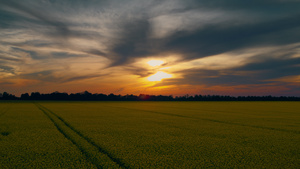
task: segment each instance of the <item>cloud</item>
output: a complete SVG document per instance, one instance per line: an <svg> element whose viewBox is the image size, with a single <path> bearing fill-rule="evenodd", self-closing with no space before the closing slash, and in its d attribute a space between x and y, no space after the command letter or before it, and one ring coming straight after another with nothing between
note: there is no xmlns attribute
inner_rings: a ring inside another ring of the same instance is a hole
<svg viewBox="0 0 300 169"><path fill-rule="evenodd" d="M179 32L170 37L168 41L164 47L164 50L168 50L185 54L185 59L192 59L214 55L235 50L245 48L251 48L257 46L265 46L282 44L282 45L299 42L298 38L300 35L298 30L289 30L293 28L298 28L300 25L300 17L293 17L271 21L266 23L248 24L243 25L233 26L223 28L222 25L210 25L206 27L208 28L198 30L194 32ZM288 36L277 39L277 34L288 33L295 36Z"/></svg>
<svg viewBox="0 0 300 169"><path fill-rule="evenodd" d="M68 78L62 81L65 83L67 82L80 81L89 79L103 77L101 76L105 76L108 74L97 74L93 75L89 74L89 75L76 76L69 78Z"/></svg>
<svg viewBox="0 0 300 169"><path fill-rule="evenodd" d="M55 29L55 31L47 32L51 37L55 38L69 39L66 45L73 49L79 48L74 43L74 39L88 39L99 44L103 50L94 45L88 48L79 49L88 53L106 57L111 60L111 66L116 66L130 63L133 59L147 57L164 53L180 53L186 61L218 54L238 49L264 45L264 46L281 44L284 45L299 42L300 13L296 11L295 6L300 5L292 1L286 2L279 1L269 2L270 1L241 2L233 0L224 2L220 1L211 2L209 1L194 1L190 0L184 3L179 1L166 0L156 4L152 1L145 2L129 1L123 5L117 5L120 1L114 1L110 2L106 1L94 4L90 1L84 3L80 1L61 3L56 2L50 3L50 7L46 12L39 10L40 5L45 5L34 1L30 1L33 7L14 1L0 1L3 5L23 13ZM75 20L67 13L72 13L66 5L72 6L83 13L75 15L86 20ZM285 13L281 5L284 5L295 11L288 15L278 16L278 13ZM50 11L54 14L58 12L66 15L63 17L59 19L51 15ZM99 25L94 25L92 29L84 29L84 27L91 25L93 21L99 22ZM61 6L59 11L55 11L54 7ZM99 16L102 20L96 20L94 16ZM256 6L268 7L264 10ZM153 36L150 34L158 34L158 37ZM100 7L97 11L94 6ZM86 12L87 8L92 12ZM278 17L272 17L274 13ZM25 17L19 15L13 17ZM36 24L33 20L31 24ZM273 6L269 7L271 3Z"/></svg>
<svg viewBox="0 0 300 169"><path fill-rule="evenodd" d="M112 47L112 54L116 54L117 58L111 66L123 64L130 60L130 58L142 57L143 56L151 55L151 50L150 52L151 47L147 45L147 38L149 30L149 22L148 22L144 20L140 20L136 21L133 21L129 23L124 24L124 26L122 34L120 38Z"/></svg>
<svg viewBox="0 0 300 169"><path fill-rule="evenodd" d="M266 0L241 1L237 0L218 1L202 0L189 0L185 1L177 0L150 0L146 1L136 0L123 1L119 0L85 1L78 0L74 1L31 0L25 1L7 0L0 0L0 63L2 72L16 77L61 83L101 77L109 77L106 73L111 71L118 75L123 72L143 78L155 73L157 70L135 64L140 60L157 57L163 59L173 55L177 57L175 61L168 62L163 66L180 67L174 71L170 68L170 73L181 74L172 79L167 79L158 85L173 84L211 85L268 84L277 82L272 80L288 76L298 75L299 63L300 23L300 2L291 0L276 0L272 1ZM239 60L231 64L222 63L224 59L217 59L223 57ZM215 63L210 59L210 66L204 64L206 58L216 58ZM73 60L78 60L81 64L73 64Z"/></svg>
<svg viewBox="0 0 300 169"><path fill-rule="evenodd" d="M14 73L14 68L9 66L1 65L0 66L0 70L1 72L5 72Z"/></svg>
<svg viewBox="0 0 300 169"><path fill-rule="evenodd" d="M60 57L60 59L63 58L67 58L78 57L82 57L82 55L72 53L66 52L52 52L51 55L54 59L55 58L59 59Z"/></svg>
<svg viewBox="0 0 300 169"><path fill-rule="evenodd" d="M67 76L63 74L62 73L61 75L59 70L47 70L45 71L36 72L32 73L24 74L20 75L20 78L35 80L38 80L46 82L59 83L66 83L76 81L81 81L94 78L98 78L106 75L108 74L97 74L79 75L69 75Z"/></svg>
<svg viewBox="0 0 300 169"><path fill-rule="evenodd" d="M20 12L22 12L28 15L45 23L49 26L53 26L61 36L68 36L70 33L70 31L67 25L48 16L43 14L43 12L38 10L38 8L34 8L30 7L29 6L22 3L11 0L10 1L0 0L1 4L5 6L16 10Z"/></svg>
<svg viewBox="0 0 300 169"><path fill-rule="evenodd" d="M17 62L21 61L21 59L14 57L7 56L6 54L1 54L0 52L0 60L8 61L12 61Z"/></svg>
<svg viewBox="0 0 300 169"><path fill-rule="evenodd" d="M221 85L225 86L248 85L262 85L278 83L279 87L282 83L282 81L276 79L279 79L285 77L299 75L300 63L300 58L276 58L278 59L271 58L261 60L254 62L250 62L240 66L231 68L215 70L203 69L205 68L199 69L196 68L192 69L188 69L176 72L177 73L182 75L182 78L172 79L167 79L162 83L157 85L173 85L180 84L213 86L217 86Z"/></svg>
<svg viewBox="0 0 300 169"><path fill-rule="evenodd" d="M227 8L223 8L208 12L213 6L208 3L201 3L209 6L209 8L202 7L196 8L187 5L184 9L171 11L170 13L161 15L158 14L148 13L137 19L127 18L123 18L121 29L118 40L114 41L109 54L114 55L113 66L127 64L134 58L138 58L147 57L164 53L179 53L183 56L184 60L190 60L219 54L239 49L248 48L259 46L286 45L299 42L300 17L300 13L294 13L288 16L284 15L275 18L271 16L275 9L267 11L258 10L265 14L260 20L257 15L257 9L251 8L255 6L251 3L249 9L242 11L247 7L247 3L237 3L243 7L240 11L229 12ZM151 37L152 31L165 31L165 36ZM281 2L275 2L275 8L280 8ZM269 4L268 2L262 2L265 6ZM231 7L234 1L229 1ZM291 6L295 3L290 4L286 3L287 6ZM219 6L217 2L215 6ZM234 6L239 7L238 5L233 5Z"/></svg>

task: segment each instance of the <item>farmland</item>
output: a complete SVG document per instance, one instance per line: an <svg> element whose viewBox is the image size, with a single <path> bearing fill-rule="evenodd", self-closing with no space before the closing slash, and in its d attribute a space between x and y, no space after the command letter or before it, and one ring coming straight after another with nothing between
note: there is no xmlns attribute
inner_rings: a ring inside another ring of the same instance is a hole
<svg viewBox="0 0 300 169"><path fill-rule="evenodd" d="M143 102L0 102L0 168L300 168L300 114L299 110L300 102L149 102Z"/></svg>

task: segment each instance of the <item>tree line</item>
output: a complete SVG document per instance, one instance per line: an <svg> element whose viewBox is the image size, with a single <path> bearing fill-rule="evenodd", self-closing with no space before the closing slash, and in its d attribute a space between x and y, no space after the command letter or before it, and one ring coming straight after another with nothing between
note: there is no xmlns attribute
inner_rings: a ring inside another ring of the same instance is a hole
<svg viewBox="0 0 300 169"><path fill-rule="evenodd" d="M300 101L300 97L290 96L282 96L278 97L274 96L240 96L236 97L234 96L212 95L197 95L189 96L191 95L178 96L174 97L171 95L167 96L161 95L149 95L145 94L135 95L116 95L112 93L108 95L104 94L96 94L98 93L93 94L87 91L79 93L70 93L72 94L56 92L46 94L42 94L38 92L32 92L31 94L25 93L18 97L15 96L6 92L0 93L0 100L41 100L64 101Z"/></svg>

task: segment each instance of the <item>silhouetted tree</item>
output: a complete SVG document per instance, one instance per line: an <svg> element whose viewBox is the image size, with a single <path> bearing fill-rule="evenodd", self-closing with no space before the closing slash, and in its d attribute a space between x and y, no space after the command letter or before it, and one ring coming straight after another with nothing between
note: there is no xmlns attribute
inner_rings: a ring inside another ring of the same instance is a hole
<svg viewBox="0 0 300 169"><path fill-rule="evenodd" d="M0 99L3 100L17 100L18 98L14 95L10 94L6 92L3 92L2 97Z"/></svg>
<svg viewBox="0 0 300 169"><path fill-rule="evenodd" d="M41 100L41 94L38 92L32 92L30 96L30 99L33 100Z"/></svg>
<svg viewBox="0 0 300 169"><path fill-rule="evenodd" d="M30 97L28 93L24 93L26 94L21 94L21 100L29 100Z"/></svg>
<svg viewBox="0 0 300 169"><path fill-rule="evenodd" d="M285 96L275 97L270 95L268 96L241 96L235 97L231 96L209 95L196 95L192 96L188 95L180 96L176 96L175 99L172 95L166 96L160 95L156 96L154 95L140 94L139 96L133 95L115 95L112 93L108 95L102 94L93 94L87 91L79 93L71 93L70 95L67 93L61 93L57 91L49 94L41 94L38 92L32 92L30 97L28 93L21 94L20 98L6 92L0 93L0 100L18 100L16 99L25 100L71 100L86 101L90 100L99 101L300 101L300 97L289 97Z"/></svg>

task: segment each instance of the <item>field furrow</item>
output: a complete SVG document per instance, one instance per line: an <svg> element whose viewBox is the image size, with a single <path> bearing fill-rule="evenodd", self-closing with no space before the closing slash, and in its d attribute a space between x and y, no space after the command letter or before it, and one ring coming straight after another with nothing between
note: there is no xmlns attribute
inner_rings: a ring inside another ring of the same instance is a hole
<svg viewBox="0 0 300 169"><path fill-rule="evenodd" d="M238 168L299 168L300 114L298 110L300 102L80 102L58 102L45 101L34 104L27 102L0 103L0 111L4 112L9 105L11 107L0 119L0 128L3 133L0 137L0 168L63 168L149 168L153 169L160 168Z"/></svg>
<svg viewBox="0 0 300 169"><path fill-rule="evenodd" d="M126 164L120 161L120 159L115 158L108 152L104 150L94 142L90 139L77 130L62 118L50 110L43 106L37 103L36 102L36 106L51 120L58 130L60 132L76 146L86 157L86 158L98 168L129 168Z"/></svg>
<svg viewBox="0 0 300 169"><path fill-rule="evenodd" d="M267 103L251 102L247 103L237 102L232 103L218 102L117 102L43 102L42 105L50 109L73 126L96 144L104 148L116 158L120 159L131 168L244 168L297 168L299 155L298 153L299 147L298 143L300 135L294 132L286 131L278 131L284 129L294 131L299 131L299 113L293 110L300 103ZM283 107L276 109L276 113L272 113L273 107ZM183 107L191 108L186 110L176 108ZM245 106L248 106L249 110L245 110ZM239 113L239 107L243 108ZM223 108L227 105L227 109Z"/></svg>
<svg viewBox="0 0 300 169"><path fill-rule="evenodd" d="M95 169L96 167L88 161L76 147L58 131L51 121L33 104L30 102L0 102L0 109L5 110L9 108L6 112L0 119L0 169L23 168L62 168L69 169L67 168Z"/></svg>
<svg viewBox="0 0 300 169"><path fill-rule="evenodd" d="M121 109L126 109L138 111L151 113L164 115L168 116L172 116L176 117L185 118L201 120L208 121L216 123L220 123L230 125L234 125L248 127L263 129L268 130L272 130L284 132L289 132L297 134L300 134L300 131L292 130L277 128L261 126L245 124L236 123L227 121L215 120L217 119L202 118L193 116L189 116L178 114L163 112L153 111L141 109L138 109L125 107L107 106L106 104L106 107Z"/></svg>

